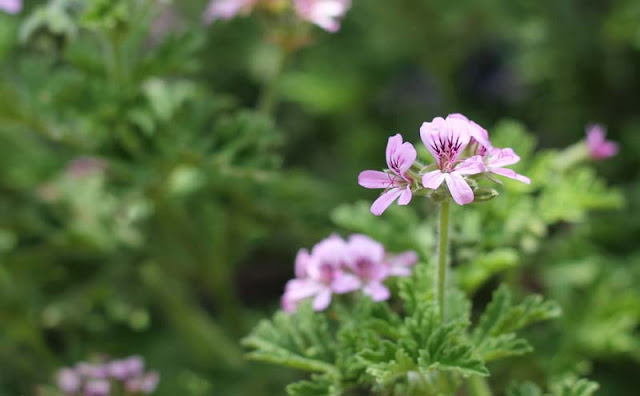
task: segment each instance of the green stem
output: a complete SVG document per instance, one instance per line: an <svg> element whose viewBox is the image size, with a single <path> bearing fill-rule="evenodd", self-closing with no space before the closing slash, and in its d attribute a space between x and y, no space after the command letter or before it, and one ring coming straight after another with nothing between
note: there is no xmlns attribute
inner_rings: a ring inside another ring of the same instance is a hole
<svg viewBox="0 0 640 396"><path fill-rule="evenodd" d="M493 396L492 392L485 378L478 376L471 376L469 379L469 390L471 395L476 396Z"/></svg>
<svg viewBox="0 0 640 396"><path fill-rule="evenodd" d="M279 48L278 57L273 73L266 82L259 98L257 107L260 112L266 115L272 115L277 107L278 101L278 91L282 76L284 72L289 56L288 51L283 48Z"/></svg>
<svg viewBox="0 0 640 396"><path fill-rule="evenodd" d="M446 280L447 266L448 244L449 218L449 214L450 202L447 200L441 203L439 234L438 262L437 285L438 304L439 304L440 313L443 319L445 318L445 298Z"/></svg>

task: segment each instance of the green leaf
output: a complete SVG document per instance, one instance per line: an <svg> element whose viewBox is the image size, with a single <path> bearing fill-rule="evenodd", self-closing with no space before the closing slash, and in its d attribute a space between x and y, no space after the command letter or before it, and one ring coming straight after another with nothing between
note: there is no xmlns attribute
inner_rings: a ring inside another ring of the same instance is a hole
<svg viewBox="0 0 640 396"><path fill-rule="evenodd" d="M596 382L589 381L585 379L573 380L570 379L565 381L558 386L555 387L552 394L554 396L591 396L598 390L599 386Z"/></svg>
<svg viewBox="0 0 640 396"><path fill-rule="evenodd" d="M515 383L511 384L507 390L506 395L509 396L542 396L542 392L538 386L530 382L526 382L522 383Z"/></svg>
<svg viewBox="0 0 640 396"><path fill-rule="evenodd" d="M300 381L289 385L286 388L287 394L291 396L328 396L332 394L331 392L332 382L325 376L317 376L313 375L311 380Z"/></svg>

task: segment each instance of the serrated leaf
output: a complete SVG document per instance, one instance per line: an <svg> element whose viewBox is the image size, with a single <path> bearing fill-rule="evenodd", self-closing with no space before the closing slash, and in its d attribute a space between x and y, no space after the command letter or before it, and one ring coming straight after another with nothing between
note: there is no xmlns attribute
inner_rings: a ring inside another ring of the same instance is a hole
<svg viewBox="0 0 640 396"><path fill-rule="evenodd" d="M477 352L482 356L483 360L487 362L494 360L511 356L519 356L531 352L533 349L529 343L525 339L519 338L518 339L514 333L509 333L494 337L489 337L482 343Z"/></svg>
<svg viewBox="0 0 640 396"><path fill-rule="evenodd" d="M332 382L327 378L323 376L313 376L311 380L300 381L289 385L286 388L287 394L291 396L327 396L331 395L331 390Z"/></svg>
<svg viewBox="0 0 640 396"><path fill-rule="evenodd" d="M599 386L596 382L591 381L584 379L577 380L566 380L560 385L555 388L552 394L554 396L591 396L598 390Z"/></svg>

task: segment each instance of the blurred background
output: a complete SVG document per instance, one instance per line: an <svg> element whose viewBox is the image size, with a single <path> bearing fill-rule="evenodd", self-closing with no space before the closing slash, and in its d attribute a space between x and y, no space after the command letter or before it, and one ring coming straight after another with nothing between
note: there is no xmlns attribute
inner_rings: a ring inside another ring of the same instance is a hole
<svg viewBox="0 0 640 396"><path fill-rule="evenodd" d="M640 2L633 0L563 1L485 0L477 2L442 0L354 1L337 34L309 27L305 43L284 55L273 38L274 21L255 14L205 25L201 20L208 1L26 0L20 14L0 13L0 395L37 395L42 384L51 384L56 369L93 356L144 355L148 366L162 373L157 395L282 395L284 386L302 374L244 360L239 341L258 320L277 310L285 282L292 276L295 253L333 232L346 232L340 205L372 200L377 195L356 185L360 170L382 168L387 137L398 132L416 143L421 122L459 111L489 130L502 123L526 130L536 138L538 149L564 148L584 138L587 123L607 124L609 138L621 144L618 156L595 164L598 175L615 188L621 199L572 222L557 221L527 271L535 273L564 260L567 271L552 274L551 279L567 279L567 283L539 283L522 287L548 293L561 301L566 315L555 326L565 332L560 346L562 364L601 382L601 395L636 395L640 377L640 294ZM490 296L490 287L475 298L481 303ZM535 348L547 345L543 333ZM562 239L568 226L577 231Z"/></svg>

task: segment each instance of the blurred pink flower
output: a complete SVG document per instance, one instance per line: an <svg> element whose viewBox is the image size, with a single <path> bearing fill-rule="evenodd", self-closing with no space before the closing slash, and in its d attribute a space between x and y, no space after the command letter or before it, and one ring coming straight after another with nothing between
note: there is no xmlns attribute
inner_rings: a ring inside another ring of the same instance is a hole
<svg viewBox="0 0 640 396"><path fill-rule="evenodd" d="M22 5L22 0L0 0L0 11L4 11L8 13L13 14L19 13L22 9L23 3Z"/></svg>
<svg viewBox="0 0 640 396"><path fill-rule="evenodd" d="M58 387L63 393L67 394L71 394L76 393L80 389L81 383L81 379L77 372L72 369L68 368L61 368L56 375L56 382Z"/></svg>
<svg viewBox="0 0 640 396"><path fill-rule="evenodd" d="M512 170L504 168L504 166L513 165L520 161L520 157L510 148L498 149L500 148L494 148L486 154L484 158L485 168L485 172L492 173L503 176L520 181L527 184L532 183L529 178L519 174Z"/></svg>
<svg viewBox="0 0 640 396"><path fill-rule="evenodd" d="M125 388L127 392L149 394L153 392L156 388L158 384L160 379L158 373L154 372L150 372L145 375L129 379L125 384Z"/></svg>
<svg viewBox="0 0 640 396"><path fill-rule="evenodd" d="M211 0L203 15L204 23L211 23L219 19L226 20L231 19L242 12L250 12L259 0Z"/></svg>
<svg viewBox="0 0 640 396"><path fill-rule="evenodd" d="M411 267L418 262L418 256L416 252L412 251L408 251L395 255L388 255L385 259L385 263L389 268L389 275L392 276L406 277L411 275L412 271Z"/></svg>
<svg viewBox="0 0 640 396"><path fill-rule="evenodd" d="M478 130L471 126L466 118L458 114L448 115L446 120L440 117L434 118L432 122L424 122L420 129L421 138L426 147L436 160L437 165L439 169L424 174L422 181L424 187L436 190L445 181L455 202L460 205L468 204L474 200L474 193L463 176L482 173L484 169L481 156L473 156L462 161L458 159L472 138L472 133L481 138L478 134Z"/></svg>
<svg viewBox="0 0 640 396"><path fill-rule="evenodd" d="M292 312L296 310L298 305L302 300L313 297L313 310L320 311L326 309L331 301L333 293L341 294L355 290L361 285L357 277L344 271L344 266L347 261L346 243L338 235L333 235L318 243L312 250L311 255L307 256L303 251L299 253L296 262L296 274L304 277L290 280L285 287L285 293L282 298L282 308L287 312Z"/></svg>
<svg viewBox="0 0 640 396"><path fill-rule="evenodd" d="M606 131L605 127L599 124L587 126L586 135L586 142L589 153L592 159L601 160L611 157L617 154L619 150L618 144L612 141L608 141L605 139L606 135Z"/></svg>
<svg viewBox="0 0 640 396"><path fill-rule="evenodd" d="M403 143L403 139L400 134L396 134L388 139L388 144L386 150L386 159L389 170L385 172L371 170L367 170L360 173L358 178L358 182L362 187L373 189L382 188L386 189L382 194L371 206L371 212L376 215L380 215L397 199L399 205L408 205L412 198L412 193L411 188L413 181L407 173L415 161L417 154L415 149L412 144L407 142Z"/></svg>
<svg viewBox="0 0 640 396"><path fill-rule="evenodd" d="M351 6L351 0L294 0L295 9L300 17L330 32L337 32L340 28L340 18L344 16Z"/></svg>

